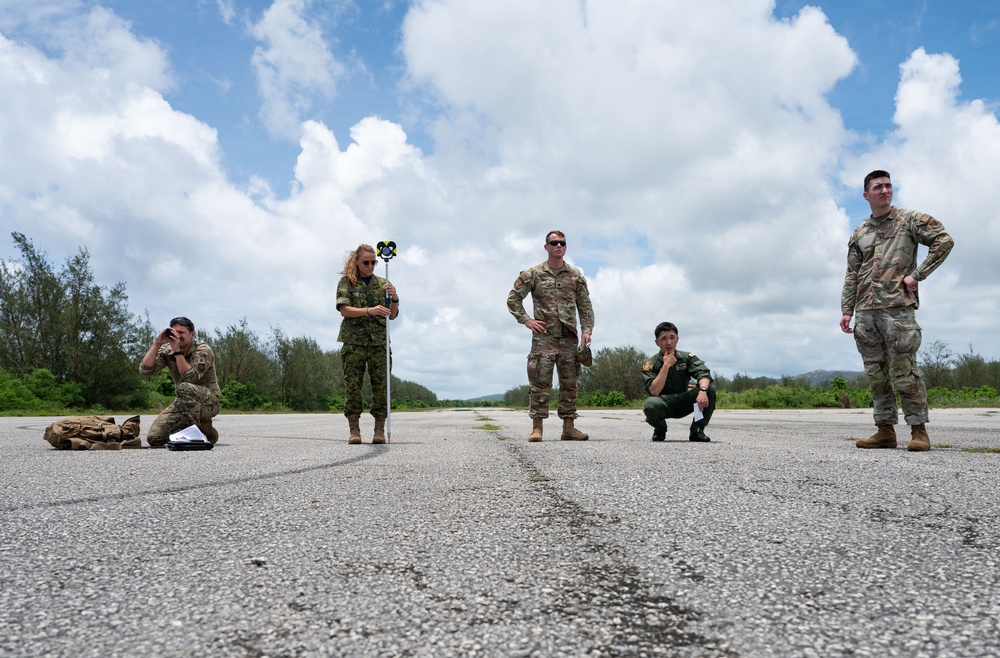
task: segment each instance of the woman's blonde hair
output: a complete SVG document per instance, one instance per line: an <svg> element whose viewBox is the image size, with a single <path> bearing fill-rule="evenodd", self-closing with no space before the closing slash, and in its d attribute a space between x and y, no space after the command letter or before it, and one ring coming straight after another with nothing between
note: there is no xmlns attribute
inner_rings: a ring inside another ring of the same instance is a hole
<svg viewBox="0 0 1000 658"><path fill-rule="evenodd" d="M359 256L363 253L371 253L373 257L376 255L374 248L367 244L361 244L353 251L347 254L341 274L347 277L352 286L357 285L359 276L359 269L358 264Z"/></svg>

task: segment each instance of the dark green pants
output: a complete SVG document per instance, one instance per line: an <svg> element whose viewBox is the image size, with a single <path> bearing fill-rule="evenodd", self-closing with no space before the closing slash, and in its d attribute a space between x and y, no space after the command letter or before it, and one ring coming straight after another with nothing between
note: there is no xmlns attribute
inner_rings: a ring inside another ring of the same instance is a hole
<svg viewBox="0 0 1000 658"><path fill-rule="evenodd" d="M645 400L644 411L647 423L659 430L666 431L667 427L665 420L669 418L682 418L693 413L693 409L699 390L695 388L682 393L670 394L649 397ZM709 403L703 413L703 419L697 423L692 422L691 429L699 428L703 430L708 424L714 411L716 402L716 388L711 384L707 392Z"/></svg>
<svg viewBox="0 0 1000 658"><path fill-rule="evenodd" d="M344 344L341 350L341 359L345 381L345 416L356 416L361 414L363 409L362 398L363 381L366 368L371 382L372 392L372 400L371 415L377 417L387 417L386 383L387 371L385 344L371 345Z"/></svg>

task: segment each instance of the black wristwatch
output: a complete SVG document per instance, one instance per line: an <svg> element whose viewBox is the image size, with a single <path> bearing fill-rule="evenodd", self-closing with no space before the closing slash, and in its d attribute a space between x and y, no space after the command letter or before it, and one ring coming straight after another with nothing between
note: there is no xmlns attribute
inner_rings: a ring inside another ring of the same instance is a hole
<svg viewBox="0 0 1000 658"><path fill-rule="evenodd" d="M701 391L707 392L708 391L708 387L706 386L703 386L699 387L700 392Z"/></svg>
<svg viewBox="0 0 1000 658"><path fill-rule="evenodd" d="M185 352L181 351L176 351L172 353L173 358L174 357L179 356L183 356Z"/></svg>

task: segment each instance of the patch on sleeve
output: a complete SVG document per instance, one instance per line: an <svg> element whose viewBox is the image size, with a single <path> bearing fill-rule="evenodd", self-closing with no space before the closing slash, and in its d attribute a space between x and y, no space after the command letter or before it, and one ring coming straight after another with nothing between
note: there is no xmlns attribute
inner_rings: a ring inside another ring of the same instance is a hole
<svg viewBox="0 0 1000 658"><path fill-rule="evenodd" d="M643 363L641 367L642 371L647 372L652 371L653 369L653 362L650 360L648 360Z"/></svg>

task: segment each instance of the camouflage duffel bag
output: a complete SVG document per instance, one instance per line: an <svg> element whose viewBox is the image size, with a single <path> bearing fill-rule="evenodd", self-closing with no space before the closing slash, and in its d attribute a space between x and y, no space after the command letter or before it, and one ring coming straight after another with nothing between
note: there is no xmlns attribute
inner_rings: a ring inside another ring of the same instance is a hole
<svg viewBox="0 0 1000 658"><path fill-rule="evenodd" d="M133 416L118 426L113 417L93 416L80 416L67 418L54 422L45 429L44 438L55 448L65 450L92 450L103 449L117 450L123 448L141 448L139 416Z"/></svg>

